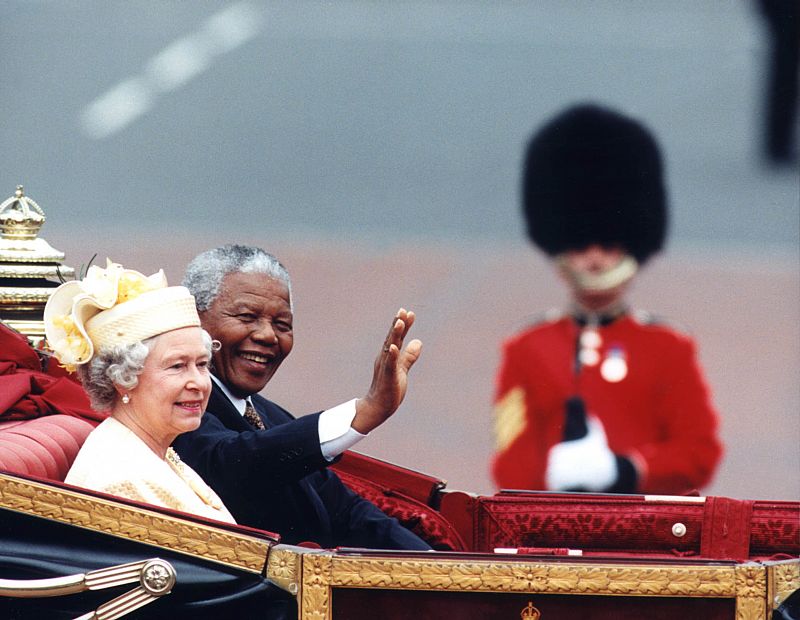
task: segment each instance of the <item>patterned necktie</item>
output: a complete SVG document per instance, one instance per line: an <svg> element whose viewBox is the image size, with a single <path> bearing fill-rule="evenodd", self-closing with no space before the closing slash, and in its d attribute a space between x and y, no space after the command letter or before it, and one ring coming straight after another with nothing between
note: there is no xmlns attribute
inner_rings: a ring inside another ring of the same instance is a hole
<svg viewBox="0 0 800 620"><path fill-rule="evenodd" d="M246 405L244 415L244 419L253 427L258 430L263 430L266 428L262 420L256 411L251 403L248 398Z"/></svg>

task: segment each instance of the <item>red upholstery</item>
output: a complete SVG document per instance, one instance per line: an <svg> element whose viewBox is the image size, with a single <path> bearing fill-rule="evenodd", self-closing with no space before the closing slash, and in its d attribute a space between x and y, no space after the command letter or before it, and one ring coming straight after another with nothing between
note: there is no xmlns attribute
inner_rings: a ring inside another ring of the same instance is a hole
<svg viewBox="0 0 800 620"><path fill-rule="evenodd" d="M524 494L502 493L489 497L480 497L454 492L444 494L441 509L443 516L453 523L472 550L489 552L498 547L572 548L581 550L586 554L623 554L645 556L691 556L718 559L766 559L780 555L800 556L800 503L735 500L721 497L693 498L675 498L653 501L640 496L603 496L583 494ZM679 537L672 528L677 524L685 525L685 533Z"/></svg>
<svg viewBox="0 0 800 620"><path fill-rule="evenodd" d="M348 451L333 468L347 486L362 497L370 501L419 536L437 550L467 551L467 547L455 528L433 507L438 500L438 491L446 484L439 479L371 457Z"/></svg>
<svg viewBox="0 0 800 620"><path fill-rule="evenodd" d="M750 526L750 556L772 556L779 549L795 557L800 556L800 503L784 501L764 501L758 500L754 502Z"/></svg>
<svg viewBox="0 0 800 620"><path fill-rule="evenodd" d="M416 500L433 508L438 508L438 492L446 486L446 482L441 479L373 457L352 451L347 451L342 456L331 468L338 473L343 472L359 478L371 481L405 496Z"/></svg>
<svg viewBox="0 0 800 620"><path fill-rule="evenodd" d="M94 427L93 423L87 420L69 415L50 415L27 420L0 422L0 469L11 472L55 480L63 481L83 442Z"/></svg>

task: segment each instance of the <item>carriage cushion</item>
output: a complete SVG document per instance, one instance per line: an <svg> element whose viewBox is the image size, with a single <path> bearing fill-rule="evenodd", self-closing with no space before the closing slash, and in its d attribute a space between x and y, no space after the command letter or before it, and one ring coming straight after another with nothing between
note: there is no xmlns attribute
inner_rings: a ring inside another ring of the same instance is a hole
<svg viewBox="0 0 800 620"><path fill-rule="evenodd" d="M69 415L56 414L27 420L19 420L0 422L0 469L11 472L59 481L63 481L82 444L94 427L93 423L85 419Z"/></svg>
<svg viewBox="0 0 800 620"><path fill-rule="evenodd" d="M467 549L461 537L449 522L434 508L410 496L377 482L373 479L359 476L337 467L336 472L344 484L356 493L374 504L388 515L395 518L405 527L413 532L437 550L467 551Z"/></svg>
<svg viewBox="0 0 800 620"><path fill-rule="evenodd" d="M350 450L341 455L341 459L330 467L339 474L343 472L359 478L371 481L434 508L438 508L439 491L447 485L445 480L380 459Z"/></svg>
<svg viewBox="0 0 800 620"><path fill-rule="evenodd" d="M527 493L504 492L491 497L477 497L458 492L444 494L441 511L456 527L472 550L490 552L496 548L570 548L583 550L584 554L601 553L623 553L628 555L694 557L741 560L775 559L800 555L800 502L781 501L739 500L722 497L684 498L654 496Z"/></svg>

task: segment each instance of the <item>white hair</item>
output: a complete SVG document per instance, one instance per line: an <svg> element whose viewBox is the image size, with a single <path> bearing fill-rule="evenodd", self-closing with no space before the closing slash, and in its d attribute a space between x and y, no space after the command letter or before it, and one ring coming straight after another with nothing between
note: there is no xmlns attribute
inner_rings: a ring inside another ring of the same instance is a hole
<svg viewBox="0 0 800 620"><path fill-rule="evenodd" d="M232 273L261 273L276 279L284 284L288 289L290 309L293 309L291 282L288 272L276 257L257 247L232 244L228 244L202 253L194 258L187 267L182 283L194 296L198 311L202 312L209 309L220 292L222 282L225 276Z"/></svg>

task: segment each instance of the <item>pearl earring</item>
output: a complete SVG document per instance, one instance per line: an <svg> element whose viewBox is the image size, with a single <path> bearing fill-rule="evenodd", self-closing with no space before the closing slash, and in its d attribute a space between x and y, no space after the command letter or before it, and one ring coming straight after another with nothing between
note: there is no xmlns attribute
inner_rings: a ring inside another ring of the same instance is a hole
<svg viewBox="0 0 800 620"><path fill-rule="evenodd" d="M128 404L130 401L130 397L127 393L123 395L121 400L124 404Z"/></svg>

